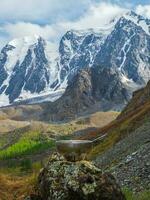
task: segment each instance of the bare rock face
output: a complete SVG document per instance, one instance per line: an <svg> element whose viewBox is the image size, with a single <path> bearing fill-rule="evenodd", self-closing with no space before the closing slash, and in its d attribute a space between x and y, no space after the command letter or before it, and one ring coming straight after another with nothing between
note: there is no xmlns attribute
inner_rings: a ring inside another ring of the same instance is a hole
<svg viewBox="0 0 150 200"><path fill-rule="evenodd" d="M107 68L103 69L99 66L91 69L85 68L79 71L69 82L65 92L58 100L52 103L47 103L44 107L44 111L41 117L42 121L44 119L48 121L62 121L70 119L74 119L77 115L81 116L86 115L92 112L96 112L99 110L103 111L114 110L118 110L122 109L129 99L130 95L127 90L121 82L118 73L114 70Z"/></svg>
<svg viewBox="0 0 150 200"><path fill-rule="evenodd" d="M114 178L111 174L106 174L108 173L103 174L99 168L95 167L92 163L85 161L76 162L74 163L66 161L63 157L58 154L53 154L50 159L46 167L41 170L38 180L38 187L40 199L45 200L102 200L125 200L125 198L116 182Z"/></svg>

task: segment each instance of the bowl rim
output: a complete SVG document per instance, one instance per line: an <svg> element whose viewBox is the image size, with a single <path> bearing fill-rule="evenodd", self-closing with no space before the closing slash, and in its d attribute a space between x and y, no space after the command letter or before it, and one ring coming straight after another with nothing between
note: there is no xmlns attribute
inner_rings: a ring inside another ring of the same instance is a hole
<svg viewBox="0 0 150 200"><path fill-rule="evenodd" d="M55 144L88 144L93 142L89 140L59 140L55 142L57 143Z"/></svg>

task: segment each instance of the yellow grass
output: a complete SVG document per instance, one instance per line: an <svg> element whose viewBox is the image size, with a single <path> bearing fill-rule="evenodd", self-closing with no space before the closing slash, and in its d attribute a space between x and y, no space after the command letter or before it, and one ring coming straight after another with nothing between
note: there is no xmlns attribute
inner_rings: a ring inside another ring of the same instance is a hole
<svg viewBox="0 0 150 200"><path fill-rule="evenodd" d="M97 112L91 115L90 120L91 125L98 127L102 127L106 125L115 119L116 119L116 118L119 114L119 112L111 111L109 112Z"/></svg>
<svg viewBox="0 0 150 200"><path fill-rule="evenodd" d="M29 122L17 121L6 119L2 119L4 120L0 120L0 133L6 133L12 131L16 130L14 129L19 129L27 126L31 124Z"/></svg>
<svg viewBox="0 0 150 200"><path fill-rule="evenodd" d="M34 186L36 182L36 177L38 177L34 174L33 174L30 176L16 177L9 175L0 174L0 200L24 200L25 197L32 193L35 193L35 189Z"/></svg>

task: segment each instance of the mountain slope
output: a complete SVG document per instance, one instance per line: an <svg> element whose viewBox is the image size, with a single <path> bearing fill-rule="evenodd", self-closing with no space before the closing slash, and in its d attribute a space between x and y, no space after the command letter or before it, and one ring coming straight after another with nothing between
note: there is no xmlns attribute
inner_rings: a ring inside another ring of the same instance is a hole
<svg viewBox="0 0 150 200"><path fill-rule="evenodd" d="M101 154L112 147L125 138L130 137L130 134L135 136L136 130L140 129L143 131L139 132L141 131L138 132L141 138L143 134L143 141L144 139L144 134L148 134L147 137L149 137L149 131L148 131L150 126L149 121L150 123L150 92L149 94L150 86L150 81L149 81L146 87L134 93L132 100L130 102L119 116L111 123L96 131L91 132L85 136L84 135L84 139L91 139L100 135L107 132L108 136L106 140L102 143L94 148L92 154L92 156L100 155ZM133 146L132 145L132 144L136 138L137 137L132 137L129 145ZM148 127L148 129L146 127L144 130L144 126ZM140 98L143 101L139 101Z"/></svg>
<svg viewBox="0 0 150 200"><path fill-rule="evenodd" d="M150 170L149 166L150 154L150 131L149 133L150 127L150 80L146 87L134 93L133 97L122 113L118 117L114 122L98 131L95 133L90 133L89 136L97 136L101 133L107 132L108 136L106 140L95 146L91 155L92 157L96 158L95 161L101 168L111 171L117 179L121 186L124 187L129 188L135 192L140 192L145 190L149 190L149 183Z"/></svg>
<svg viewBox="0 0 150 200"><path fill-rule="evenodd" d="M128 93L124 86L120 81L118 74L110 69L90 68L92 69L84 69L78 72L70 82L69 80L65 93L59 99L52 103L48 103L43 106L44 111L42 119L45 120L60 120L58 121L67 120L75 117L78 115L85 115L95 111L100 110L107 111L112 108L119 110L129 98Z"/></svg>
<svg viewBox="0 0 150 200"><path fill-rule="evenodd" d="M52 103L45 105L44 110L43 117L41 117L45 120L61 120L59 121L66 120L72 118L74 118L77 112L78 113L84 111L93 104L94 104L94 100L92 96L92 89L91 74L91 70L89 69L85 70L83 70L77 73L73 79L69 82L68 87L67 86L65 93L62 95L63 96L53 103Z"/></svg>
<svg viewBox="0 0 150 200"><path fill-rule="evenodd" d="M2 106L24 100L28 103L36 103L44 101L54 101L61 97L66 88L72 82L78 71L85 69L90 69L98 71L109 70L116 75L118 83L127 93L122 100L119 107L121 108L127 103L129 98L131 98L132 92L146 84L150 77L150 32L149 28L150 24L150 20L138 15L132 11L116 18L106 25L95 30L92 29L79 31L75 30L68 31L61 39L58 50L42 38L37 36L33 38L29 37L14 40L6 45L1 51L0 62L0 105ZM112 107L109 108L118 109L118 103L114 101ZM99 87L103 86L102 80L97 83ZM108 92L112 92L108 90L107 96L113 96ZM108 83L104 85L110 86L109 81ZM110 103L108 100L107 108Z"/></svg>
<svg viewBox="0 0 150 200"><path fill-rule="evenodd" d="M20 39L16 39L12 41L3 48L1 52L0 67L1 65L0 84L0 94L10 100L8 102L12 103L19 97L21 98L31 96L36 93L37 97L39 93L47 90L50 92L52 89L53 84L57 78L58 74L57 66L54 66L57 64L55 59L57 58L55 54L55 52L51 52L51 47L49 47L45 40L40 37L37 36L33 37L25 37Z"/></svg>
<svg viewBox="0 0 150 200"><path fill-rule="evenodd" d="M137 25L134 20L133 22L131 18L127 18L131 15L126 15L122 17L121 17L117 23L115 25L114 29L105 41L105 42L98 53L95 60L95 65L99 65L103 67L105 67L117 69L121 76L123 82L132 86L132 84L144 84L149 80L150 76L149 54L150 48L150 36L140 25L140 21ZM132 16L133 18L133 13Z"/></svg>
<svg viewBox="0 0 150 200"><path fill-rule="evenodd" d="M124 109L119 117L119 119L120 119L126 115L129 115L134 112L144 108L144 106L148 106L150 102L150 81L148 82L146 87L139 90L133 93L133 96L131 100L128 104L126 108Z"/></svg>

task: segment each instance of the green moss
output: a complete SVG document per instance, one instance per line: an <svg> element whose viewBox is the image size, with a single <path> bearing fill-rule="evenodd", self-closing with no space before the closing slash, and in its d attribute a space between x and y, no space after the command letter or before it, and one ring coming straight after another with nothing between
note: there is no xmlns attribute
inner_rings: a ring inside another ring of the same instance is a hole
<svg viewBox="0 0 150 200"><path fill-rule="evenodd" d="M125 195L127 200L150 200L150 190L143 191L137 194L133 194L133 193L130 189L126 188L124 189L123 190L123 191Z"/></svg>

